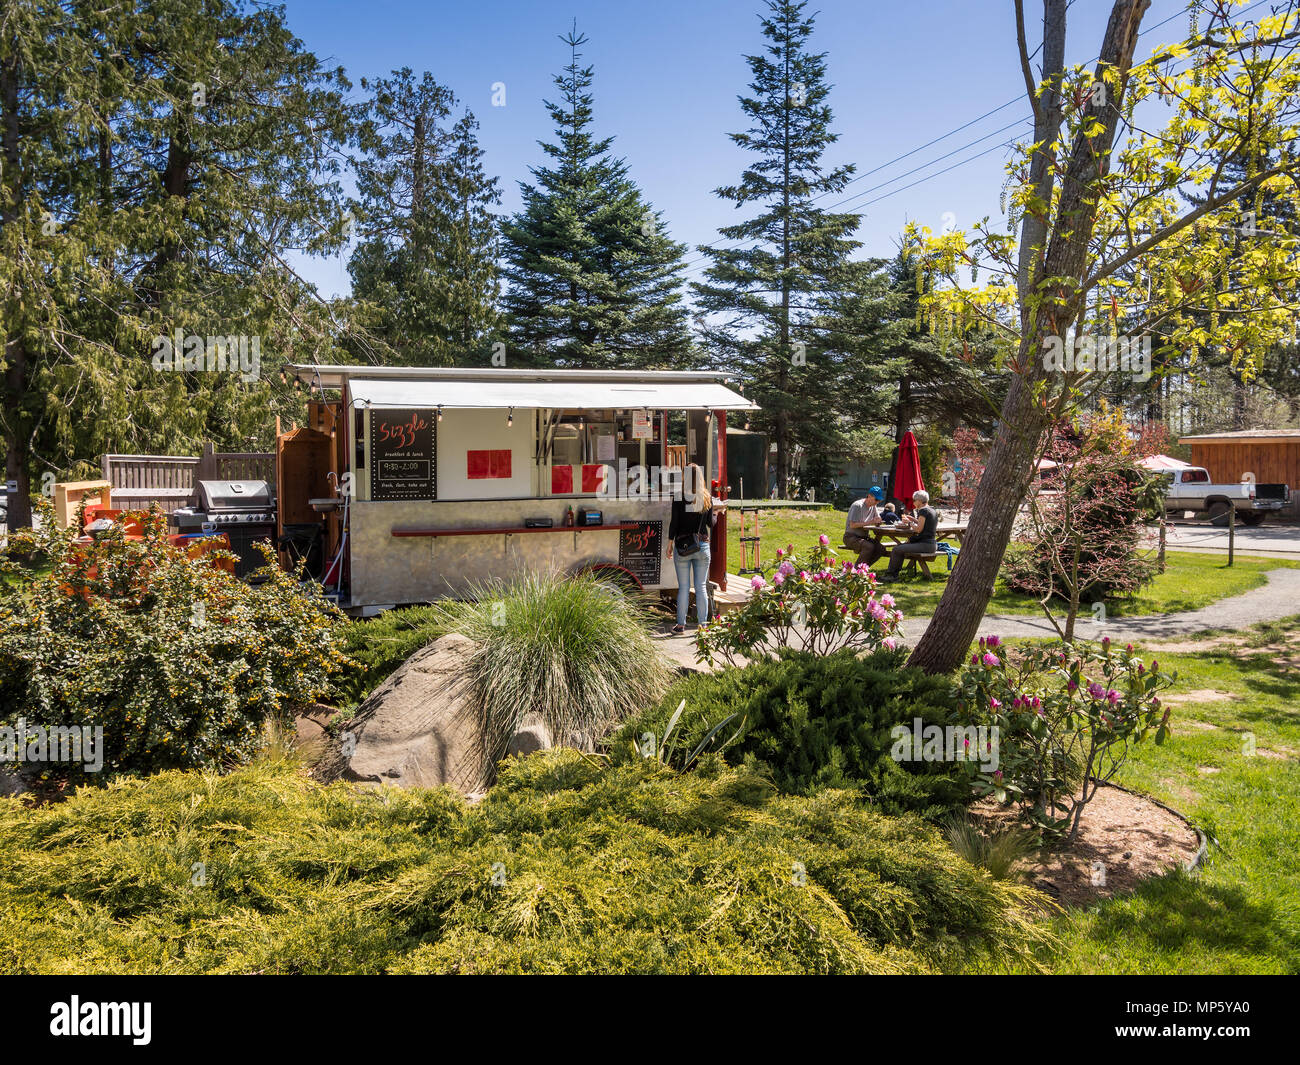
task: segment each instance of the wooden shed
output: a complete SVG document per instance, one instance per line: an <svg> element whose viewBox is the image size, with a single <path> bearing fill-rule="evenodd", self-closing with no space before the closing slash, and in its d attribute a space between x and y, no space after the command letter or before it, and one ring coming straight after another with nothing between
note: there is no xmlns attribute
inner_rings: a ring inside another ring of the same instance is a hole
<svg viewBox="0 0 1300 1065"><path fill-rule="evenodd" d="M1180 443L1190 446L1192 465L1205 467L1215 483L1230 483L1252 478L1258 484L1281 483L1289 485L1293 494L1292 506L1278 513L1294 520L1300 513L1300 429L1281 430L1245 430L1180 437Z"/></svg>

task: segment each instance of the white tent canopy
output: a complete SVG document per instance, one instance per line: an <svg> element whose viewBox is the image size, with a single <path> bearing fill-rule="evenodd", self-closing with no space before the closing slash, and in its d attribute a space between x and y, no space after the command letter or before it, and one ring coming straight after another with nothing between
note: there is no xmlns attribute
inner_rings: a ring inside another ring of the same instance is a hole
<svg viewBox="0 0 1300 1065"><path fill-rule="evenodd" d="M573 409L597 410L645 408L655 410L755 410L756 404L716 381L570 380L502 379L490 380L350 378L348 386L353 404L374 408Z"/></svg>
<svg viewBox="0 0 1300 1065"><path fill-rule="evenodd" d="M1162 472L1173 471L1183 469L1192 468L1190 464L1167 455L1159 454L1138 461L1138 465L1148 470Z"/></svg>

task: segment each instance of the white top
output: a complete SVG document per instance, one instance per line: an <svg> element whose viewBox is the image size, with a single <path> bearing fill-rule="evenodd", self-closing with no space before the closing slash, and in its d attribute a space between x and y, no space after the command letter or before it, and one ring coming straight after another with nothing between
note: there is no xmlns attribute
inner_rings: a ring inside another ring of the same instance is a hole
<svg viewBox="0 0 1300 1065"><path fill-rule="evenodd" d="M587 380L532 380L526 379L488 380L352 378L347 382L353 404L375 408L403 408L568 409L613 409L646 408L657 410L756 410L758 405L716 381L698 380L689 381Z"/></svg>

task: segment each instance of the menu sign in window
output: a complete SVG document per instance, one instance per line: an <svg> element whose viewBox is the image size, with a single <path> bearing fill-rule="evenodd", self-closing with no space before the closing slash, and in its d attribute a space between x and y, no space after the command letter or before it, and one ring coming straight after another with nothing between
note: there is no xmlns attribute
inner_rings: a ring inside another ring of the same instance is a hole
<svg viewBox="0 0 1300 1065"><path fill-rule="evenodd" d="M663 521L638 521L630 527L619 530L619 564L629 570L644 585L657 585L660 581L663 540Z"/></svg>
<svg viewBox="0 0 1300 1065"><path fill-rule="evenodd" d="M371 410L371 499L378 501L401 500L432 500L436 498L436 419L433 411L408 409Z"/></svg>

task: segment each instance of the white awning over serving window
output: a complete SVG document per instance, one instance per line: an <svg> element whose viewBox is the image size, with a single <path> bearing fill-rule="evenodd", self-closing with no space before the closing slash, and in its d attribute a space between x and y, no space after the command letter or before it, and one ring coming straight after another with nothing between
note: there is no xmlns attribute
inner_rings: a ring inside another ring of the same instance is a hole
<svg viewBox="0 0 1300 1065"><path fill-rule="evenodd" d="M563 380L498 379L488 380L350 378L347 382L353 404L375 408L387 408L572 409L594 410L644 408L656 410L757 410L756 404L717 381Z"/></svg>

